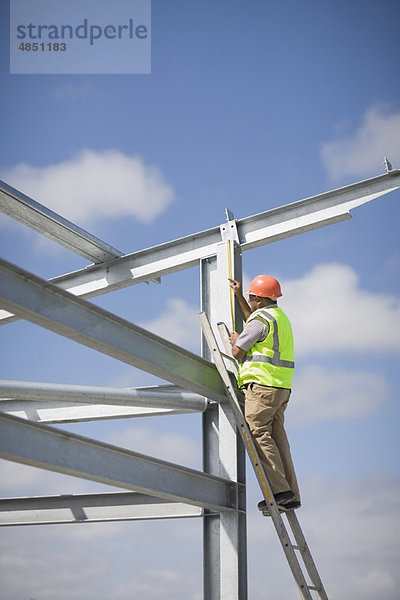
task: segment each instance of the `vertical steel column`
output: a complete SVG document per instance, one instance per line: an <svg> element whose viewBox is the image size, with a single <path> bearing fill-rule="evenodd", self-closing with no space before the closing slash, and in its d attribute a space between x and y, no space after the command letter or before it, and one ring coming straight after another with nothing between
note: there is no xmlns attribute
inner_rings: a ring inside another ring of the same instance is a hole
<svg viewBox="0 0 400 600"><path fill-rule="evenodd" d="M205 514L204 521L204 600L247 600L247 563L246 518L245 511L246 505L244 484L238 498L238 513ZM241 439L237 432L235 419L229 406L214 404L203 413L203 465L205 471L217 475L245 484L245 453ZM213 327L216 327L218 321L223 321L228 325L229 329L233 329L230 292L228 277L230 273L237 279L241 280L242 276L240 247L231 239L218 245L217 256L201 261L201 300L202 310L206 312ZM241 328L241 318L234 314L235 329ZM203 357L210 359L207 344L203 343Z"/></svg>

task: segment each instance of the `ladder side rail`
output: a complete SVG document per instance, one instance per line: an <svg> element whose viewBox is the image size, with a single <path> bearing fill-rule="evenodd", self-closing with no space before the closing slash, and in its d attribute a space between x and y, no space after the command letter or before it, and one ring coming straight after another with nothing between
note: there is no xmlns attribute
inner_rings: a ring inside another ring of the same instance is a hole
<svg viewBox="0 0 400 600"><path fill-rule="evenodd" d="M286 516L297 544L309 576L321 600L328 600L328 598L321 579L313 559L304 535L294 510L286 512Z"/></svg>
<svg viewBox="0 0 400 600"><path fill-rule="evenodd" d="M294 578L297 584L303 600L313 600L308 586L284 523L274 498L267 478L258 456L257 450L240 406L235 390L219 349L215 336L205 313L200 313L199 317L203 332L226 390L228 400L233 411L237 424L240 433L247 450L259 484L270 511L271 517Z"/></svg>
<svg viewBox="0 0 400 600"><path fill-rule="evenodd" d="M225 353L221 353L224 359L226 359L229 361L229 365L232 370L232 373L237 377L239 372L238 363L236 359L232 356L231 351L231 345L229 339L229 334L227 326L222 322L218 322L217 326L221 339L221 341L224 347Z"/></svg>

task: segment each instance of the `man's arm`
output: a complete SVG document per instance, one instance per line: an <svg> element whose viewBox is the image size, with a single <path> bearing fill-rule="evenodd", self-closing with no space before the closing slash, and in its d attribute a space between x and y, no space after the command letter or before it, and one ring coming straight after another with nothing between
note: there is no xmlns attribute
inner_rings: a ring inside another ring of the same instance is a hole
<svg viewBox="0 0 400 600"><path fill-rule="evenodd" d="M246 355L255 343L262 341L268 336L268 328L267 324L258 319L254 319L248 323L241 334L234 332L230 335L230 342L232 346L232 353L233 357L240 361L244 359Z"/></svg>
<svg viewBox="0 0 400 600"><path fill-rule="evenodd" d="M245 351L238 346L236 345L236 341L239 336L240 335L236 332L232 332L231 336L230 337L230 341L232 348L232 355L235 359L239 361L243 360L246 355L246 351Z"/></svg>
<svg viewBox="0 0 400 600"><path fill-rule="evenodd" d="M233 279L229 279L229 283L238 302L240 311L242 315L244 321L247 321L251 313L251 310L247 302L242 293L242 289L241 284L239 281Z"/></svg>

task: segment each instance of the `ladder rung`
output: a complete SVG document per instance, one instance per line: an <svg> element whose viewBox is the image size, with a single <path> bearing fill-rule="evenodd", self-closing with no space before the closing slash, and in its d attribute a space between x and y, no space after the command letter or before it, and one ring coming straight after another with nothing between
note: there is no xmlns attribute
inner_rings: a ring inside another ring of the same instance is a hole
<svg viewBox="0 0 400 600"><path fill-rule="evenodd" d="M294 550L298 550L298 551L302 552L306 549L304 547L297 545L292 545L292 546Z"/></svg>
<svg viewBox="0 0 400 600"><path fill-rule="evenodd" d="M235 365L236 363L236 359L233 358L233 357L221 352L221 356L225 359L229 360L229 361L234 363Z"/></svg>

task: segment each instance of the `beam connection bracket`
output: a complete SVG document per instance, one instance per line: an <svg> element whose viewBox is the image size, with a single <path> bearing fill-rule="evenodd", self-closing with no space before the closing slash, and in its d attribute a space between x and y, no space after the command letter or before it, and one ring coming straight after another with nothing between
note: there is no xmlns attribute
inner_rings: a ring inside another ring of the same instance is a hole
<svg viewBox="0 0 400 600"><path fill-rule="evenodd" d="M223 242L231 241L235 242L240 246L239 236L237 227L237 223L232 212L227 208L225 208L225 212L227 221L228 222L221 225L220 226L221 237Z"/></svg>

